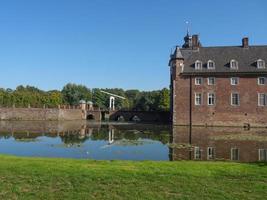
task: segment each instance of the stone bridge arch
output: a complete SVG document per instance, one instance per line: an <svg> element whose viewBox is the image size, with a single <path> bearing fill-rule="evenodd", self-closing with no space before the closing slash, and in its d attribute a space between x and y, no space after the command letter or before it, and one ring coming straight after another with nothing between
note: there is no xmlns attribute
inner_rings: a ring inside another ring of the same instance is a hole
<svg viewBox="0 0 267 200"><path fill-rule="evenodd" d="M135 122L141 122L142 121L140 117L136 114L132 116L131 116L129 120Z"/></svg>
<svg viewBox="0 0 267 200"><path fill-rule="evenodd" d="M117 115L115 118L116 121L121 121L119 122L125 121L125 116L121 115Z"/></svg>
<svg viewBox="0 0 267 200"><path fill-rule="evenodd" d="M85 119L87 120L94 121L101 121L102 119L102 115L101 111L87 111L85 115Z"/></svg>
<svg viewBox="0 0 267 200"><path fill-rule="evenodd" d="M114 121L118 121L119 117L122 116L126 122L132 121L133 122L157 122L168 123L170 119L170 112L160 111L132 111L122 110L119 110L115 111L110 111L109 114L109 120Z"/></svg>
<svg viewBox="0 0 267 200"><path fill-rule="evenodd" d="M95 120L95 116L91 113L88 113L86 117L87 120Z"/></svg>

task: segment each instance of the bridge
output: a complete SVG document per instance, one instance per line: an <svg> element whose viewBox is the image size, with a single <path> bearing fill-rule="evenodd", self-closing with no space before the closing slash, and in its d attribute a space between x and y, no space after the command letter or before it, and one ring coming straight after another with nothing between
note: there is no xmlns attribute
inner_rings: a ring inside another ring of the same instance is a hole
<svg viewBox="0 0 267 200"><path fill-rule="evenodd" d="M92 106L93 105L89 103L82 102L81 106L82 112L82 118L85 119L93 121L101 122L102 121L110 121L125 122L129 122L156 123L169 123L170 121L170 112L166 111L143 111L127 110L123 110L109 109L109 110L97 108Z"/></svg>
<svg viewBox="0 0 267 200"><path fill-rule="evenodd" d="M100 91L110 97L109 105L109 109L107 110L103 110L99 108L95 108L93 105L93 102L86 102L82 100L80 102L80 106L82 110L83 115L83 119L98 121L110 121L131 122L146 122L144 123L150 122L165 123L169 123L170 121L170 112L168 111L141 111L116 109L115 106L115 99L118 98L125 100L126 98L121 96L104 91Z"/></svg>
<svg viewBox="0 0 267 200"><path fill-rule="evenodd" d="M123 110L101 110L99 108L95 109L91 109L83 110L84 117L82 118L89 120L101 122L99 121L108 121L127 122L146 122L144 123L152 122L165 123L169 123L170 121L170 112L166 111L143 111Z"/></svg>
<svg viewBox="0 0 267 200"><path fill-rule="evenodd" d="M125 110L117 110L113 111L110 111L109 114L109 120L112 121L117 121L136 122L151 122L166 123L170 122L170 112L166 111L143 111Z"/></svg>

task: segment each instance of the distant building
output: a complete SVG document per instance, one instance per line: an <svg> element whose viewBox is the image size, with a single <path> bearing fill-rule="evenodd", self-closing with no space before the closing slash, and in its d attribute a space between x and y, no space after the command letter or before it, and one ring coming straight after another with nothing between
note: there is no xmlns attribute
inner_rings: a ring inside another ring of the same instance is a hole
<svg viewBox="0 0 267 200"><path fill-rule="evenodd" d="M242 46L202 47L198 35L191 36L187 34L184 39L184 43L181 48L177 46L170 58L171 84L171 105L172 121L174 125L207 125L230 126L240 126L247 125L258 126L267 125L267 68L266 64L267 60L267 45L257 46L249 46L249 38L242 38Z"/></svg>

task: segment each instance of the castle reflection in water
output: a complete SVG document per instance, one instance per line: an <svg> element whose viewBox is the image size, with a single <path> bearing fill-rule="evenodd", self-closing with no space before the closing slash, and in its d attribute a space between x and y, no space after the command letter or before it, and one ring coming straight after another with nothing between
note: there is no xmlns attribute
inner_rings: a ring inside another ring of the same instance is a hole
<svg viewBox="0 0 267 200"><path fill-rule="evenodd" d="M61 142L69 147L84 144L90 141L87 145L92 145L96 141L100 142L107 146L117 146L121 149L133 146L138 149L139 148L141 153L133 156L127 155L123 155L117 159L144 160L144 159L159 160L169 160L173 161L180 160L230 160L240 162L248 162L267 161L267 129L254 129L246 130L239 128L215 128L193 127L191 131L189 127L173 127L157 125L127 124L109 124L89 123L85 121L53 122L14 122L0 121L0 141L7 140L11 138L18 143L29 141L33 143L38 143L40 137L52 138L60 138ZM11 146L7 146L4 148L16 148L14 141ZM155 148L155 155L148 155L153 153L153 149L147 150L150 148ZM121 153L129 154L129 150ZM9 151L5 149L4 153ZM98 159L97 156L92 159ZM158 144L153 146L153 143Z"/></svg>
<svg viewBox="0 0 267 200"><path fill-rule="evenodd" d="M191 131L189 127L174 127L172 133L173 136L172 141L174 144L178 144L179 148L172 148L171 150L172 160L229 160L241 162L246 162L267 161L267 129L252 129L248 130L239 128L228 128L222 127L218 128L212 127L208 128L202 127L193 127Z"/></svg>

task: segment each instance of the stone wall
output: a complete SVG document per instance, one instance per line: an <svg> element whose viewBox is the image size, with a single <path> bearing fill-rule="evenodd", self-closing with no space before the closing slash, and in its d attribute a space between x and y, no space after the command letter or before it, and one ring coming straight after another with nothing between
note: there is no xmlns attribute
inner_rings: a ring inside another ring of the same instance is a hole
<svg viewBox="0 0 267 200"><path fill-rule="evenodd" d="M84 112L80 109L60 109L59 111L58 120L77 120L86 119Z"/></svg>
<svg viewBox="0 0 267 200"><path fill-rule="evenodd" d="M27 121L52 121L75 120L86 120L86 119L95 121L100 122L102 119L102 114L100 110L93 110L71 109L64 109L32 108L0 108L0 120ZM139 118L141 122L151 122L168 123L170 118L170 112L153 112L131 111L112 111L108 112L109 120L114 121L118 121L118 119L121 115L125 121L133 121L133 117L135 116Z"/></svg>
<svg viewBox="0 0 267 200"><path fill-rule="evenodd" d="M79 120L86 119L81 109L63 109L33 108L0 108L0 120L19 120L32 121L30 120L38 121L49 120L47 121L56 120Z"/></svg>

